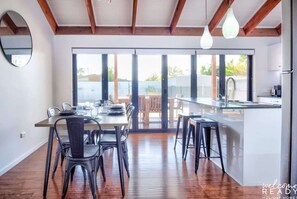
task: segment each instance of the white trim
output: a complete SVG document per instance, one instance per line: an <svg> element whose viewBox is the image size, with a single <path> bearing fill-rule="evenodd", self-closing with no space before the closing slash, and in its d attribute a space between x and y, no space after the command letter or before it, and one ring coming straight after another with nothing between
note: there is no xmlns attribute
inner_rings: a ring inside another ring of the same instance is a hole
<svg viewBox="0 0 297 199"><path fill-rule="evenodd" d="M222 54L229 55L241 55L239 54L253 55L255 54L255 50L253 49L209 49L205 50L201 49L200 50L196 50L196 53L199 55L224 55Z"/></svg>
<svg viewBox="0 0 297 199"><path fill-rule="evenodd" d="M179 55L193 55L195 54L195 50L193 49L136 49L136 54L153 55L168 55L172 54Z"/></svg>
<svg viewBox="0 0 297 199"><path fill-rule="evenodd" d="M30 155L37 150L48 141L48 138L46 138L46 139L38 144L34 147L30 149L22 155L16 159L12 162L10 163L0 170L0 176L1 176L11 169L12 168L22 161Z"/></svg>
<svg viewBox="0 0 297 199"><path fill-rule="evenodd" d="M107 49L101 48L73 48L72 51L73 54L133 54L135 53L135 49L127 49L105 48Z"/></svg>

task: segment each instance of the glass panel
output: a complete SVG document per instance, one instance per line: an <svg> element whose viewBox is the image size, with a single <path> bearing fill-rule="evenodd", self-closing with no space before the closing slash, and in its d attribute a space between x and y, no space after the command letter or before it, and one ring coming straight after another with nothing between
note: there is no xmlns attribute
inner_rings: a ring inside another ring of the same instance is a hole
<svg viewBox="0 0 297 199"><path fill-rule="evenodd" d="M218 86L219 66L219 56L217 55L197 55L197 96L200 97L204 97L209 98L216 99L218 91Z"/></svg>
<svg viewBox="0 0 297 199"><path fill-rule="evenodd" d="M77 90L78 100L78 105L89 105L93 103L93 102L102 98L101 86L102 80L101 82L102 76L102 56L97 54L77 54L77 76L78 86Z"/></svg>
<svg viewBox="0 0 297 199"><path fill-rule="evenodd" d="M183 112L183 111L188 112L188 107L184 107L182 102L179 100L174 99L178 97L189 97L191 96L190 92L191 90L190 86L191 78L190 72L191 74L191 56L189 55L168 55L168 127L171 128L176 128L176 120L177 122L178 113Z"/></svg>
<svg viewBox="0 0 297 199"><path fill-rule="evenodd" d="M130 101L131 103L132 87L132 55L118 54L120 55L114 54L115 55L109 54L108 57L108 77L109 95L109 99L115 103L124 103L127 105Z"/></svg>
<svg viewBox="0 0 297 199"><path fill-rule="evenodd" d="M139 94L138 101L139 111L138 115L139 127L140 129L145 128L161 128L161 73L161 55L138 55L138 90Z"/></svg>
<svg viewBox="0 0 297 199"><path fill-rule="evenodd" d="M247 56L245 55L226 55L225 59L226 71L226 82L229 78L227 89L228 97L230 99L243 100L247 100Z"/></svg>

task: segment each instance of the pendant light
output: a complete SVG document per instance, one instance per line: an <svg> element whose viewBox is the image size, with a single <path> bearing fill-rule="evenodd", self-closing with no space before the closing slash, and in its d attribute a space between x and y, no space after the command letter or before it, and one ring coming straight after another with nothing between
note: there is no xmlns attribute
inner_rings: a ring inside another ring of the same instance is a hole
<svg viewBox="0 0 297 199"><path fill-rule="evenodd" d="M205 16L206 26L204 27L204 31L202 36L200 40L200 44L202 49L207 49L211 48L213 43L213 39L209 31L209 29L207 23L207 0L205 0Z"/></svg>
<svg viewBox="0 0 297 199"><path fill-rule="evenodd" d="M239 31L239 24L234 15L233 10L230 5L230 0L229 2L229 9L228 9L226 18L223 24L222 29L223 36L227 39L235 38L238 35Z"/></svg>

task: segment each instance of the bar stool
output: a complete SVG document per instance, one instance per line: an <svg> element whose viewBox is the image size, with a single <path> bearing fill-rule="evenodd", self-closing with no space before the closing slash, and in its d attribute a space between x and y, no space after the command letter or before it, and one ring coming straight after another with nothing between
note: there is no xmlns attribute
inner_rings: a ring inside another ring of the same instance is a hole
<svg viewBox="0 0 297 199"><path fill-rule="evenodd" d="M196 175L199 165L200 154L201 144L203 137L203 130L205 134L206 144L206 156L208 159L211 158L220 158L222 170L225 173L223 162L221 146L219 129L218 126L218 122L208 118L202 117L200 118L193 118L189 119L190 129L190 130L194 132L195 142L195 171ZM210 148L211 150L210 143L210 134L212 129L215 130L216 134L217 141L219 153L219 156L216 156L210 157Z"/></svg>
<svg viewBox="0 0 297 199"><path fill-rule="evenodd" d="M182 157L184 157L185 152L186 140L188 129L188 122L190 118L199 118L202 116L198 114L186 113L182 113L178 114L178 116L177 127L175 139L174 149L175 151L177 140L182 139ZM180 123L182 120L182 125L183 125L182 130L182 134L181 138L179 135L180 129Z"/></svg>

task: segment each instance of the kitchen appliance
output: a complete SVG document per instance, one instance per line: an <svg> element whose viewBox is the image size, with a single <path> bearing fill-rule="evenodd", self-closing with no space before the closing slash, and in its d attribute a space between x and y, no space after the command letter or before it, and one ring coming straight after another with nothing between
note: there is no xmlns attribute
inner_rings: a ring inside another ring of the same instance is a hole
<svg viewBox="0 0 297 199"><path fill-rule="evenodd" d="M297 183L297 113L297 75L296 71L297 61L297 1L293 0L286 1L282 1L282 34L281 38L282 44L282 91L282 118L281 141L281 147L280 170L281 168L280 184L287 183L285 184L296 185ZM282 195L292 196L294 198L297 194L291 192Z"/></svg>
<svg viewBox="0 0 297 199"><path fill-rule="evenodd" d="M274 85L271 91L271 95L275 97L281 97L281 85Z"/></svg>

